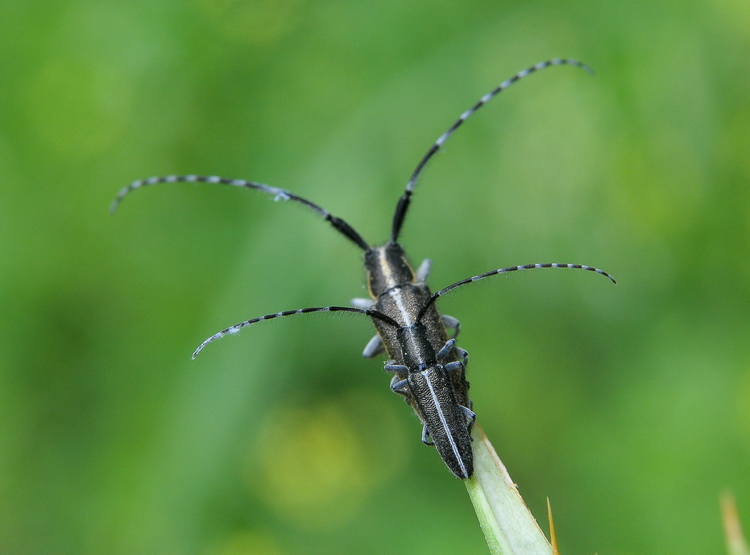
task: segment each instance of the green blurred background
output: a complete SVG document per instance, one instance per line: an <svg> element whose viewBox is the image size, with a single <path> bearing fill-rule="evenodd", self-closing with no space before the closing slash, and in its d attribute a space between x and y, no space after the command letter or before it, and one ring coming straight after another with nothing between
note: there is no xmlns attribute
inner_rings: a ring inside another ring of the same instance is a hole
<svg viewBox="0 0 750 555"><path fill-rule="evenodd" d="M576 262L602 266L620 280L616 288L597 275L560 270L515 274L465 288L441 302L442 310L461 319L477 416L546 531L545 500L551 498L563 553L720 553L724 550L718 499L724 489L735 492L746 528L750 528L750 132L750 5L746 1L524 2L283 1L4 1L0 7L0 322L0 553L484 553L486 548L464 488L420 441L420 426L408 407L389 391L382 363L359 356L373 329L364 317L320 315L262 324L209 347L194 363L189 355L199 342L218 329L253 316L297 307L342 304L365 294L360 252L304 208L226 187L170 185L138 191L111 218L107 209L118 188L141 176L193 173L255 179L305 195L350 222L373 244L386 240L394 204L418 159L455 118L494 85L530 64L555 56L580 58L598 70L595 79L573 68L552 68L523 82L492 102L456 134L420 179L402 240L414 263L431 256L434 288L493 268L531 262Z"/></svg>

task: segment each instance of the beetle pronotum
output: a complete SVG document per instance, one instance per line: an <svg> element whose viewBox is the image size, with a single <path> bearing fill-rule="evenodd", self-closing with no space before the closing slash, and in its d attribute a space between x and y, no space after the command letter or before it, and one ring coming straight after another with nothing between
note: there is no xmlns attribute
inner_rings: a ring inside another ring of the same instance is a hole
<svg viewBox="0 0 750 555"><path fill-rule="evenodd" d="M210 343L249 325L276 318L314 312L345 312L361 314L371 318L378 334L366 344L363 354L368 359L386 351L388 359L384 368L393 374L390 389L405 398L423 423L422 439L425 444L434 444L442 459L455 476L465 480L473 474L473 460L470 433L475 418L468 392L469 384L466 378L467 352L454 345L459 329L458 319L438 313L436 302L438 298L463 285L504 273L541 268L567 268L591 271L602 275L616 283L613 277L603 270L588 265L551 263L522 265L492 270L454 283L432 294L427 284L430 268L428 259L414 272L398 239L409 207L415 184L427 163L457 128L488 101L521 79L539 70L556 65L568 65L591 71L588 66L575 60L554 58L534 65L514 75L483 96L437 139L416 166L395 209L390 238L383 246L370 246L352 226L311 201L285 190L260 183L237 179L197 175L155 177L134 181L119 192L112 205L113 212L125 196L136 189L161 183L200 182L258 190L270 194L277 200L289 200L302 204L320 215L335 229L363 251L371 299L354 299L351 307L339 306L315 307L284 311L250 319L227 328L207 338L193 353L193 359ZM454 330L450 338L445 328Z"/></svg>

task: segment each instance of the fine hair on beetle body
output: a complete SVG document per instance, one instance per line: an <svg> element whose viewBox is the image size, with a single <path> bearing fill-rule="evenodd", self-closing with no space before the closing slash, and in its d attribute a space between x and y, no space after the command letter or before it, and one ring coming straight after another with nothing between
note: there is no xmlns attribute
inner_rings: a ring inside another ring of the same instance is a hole
<svg viewBox="0 0 750 555"><path fill-rule="evenodd" d="M152 185L168 183L206 183L258 190L281 200L302 204L319 215L335 229L363 251L370 299L352 299L352 306L327 306L289 310L253 318L226 328L207 338L193 353L193 359L210 343L249 325L276 318L315 312L347 312L369 316L378 332L365 346L363 356L371 358L384 353L388 357L384 369L392 374L390 387L411 406L423 424L422 442L434 446L452 473L460 479L472 477L474 466L470 432L475 419L466 374L468 354L455 343L461 326L455 317L439 314L436 302L440 297L464 285L497 275L518 271L545 268L564 268L584 270L601 274L615 283L614 278L603 270L588 265L555 263L527 264L496 269L458 281L432 294L427 284L431 262L425 259L415 271L398 240L416 183L425 166L457 128L491 99L524 77L551 66L566 65L592 72L586 64L570 59L553 58L533 65L499 84L468 109L435 141L417 165L397 203L392 222L390 239L382 246L371 246L350 224L316 204L289 191L256 182L212 176L182 175L155 177L134 181L119 192L112 205L113 213L125 196L137 189Z"/></svg>

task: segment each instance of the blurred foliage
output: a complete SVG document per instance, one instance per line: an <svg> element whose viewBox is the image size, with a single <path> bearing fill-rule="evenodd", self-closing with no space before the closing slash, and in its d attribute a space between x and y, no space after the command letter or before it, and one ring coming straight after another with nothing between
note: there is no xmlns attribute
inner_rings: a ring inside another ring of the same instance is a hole
<svg viewBox="0 0 750 555"><path fill-rule="evenodd" d="M750 4L738 0L609 2L579 1L356 2L285 0L5 2L0 7L0 250L0 553L483 553L486 547L463 487L419 440L421 429L408 408L390 392L381 364L359 356L372 331L365 318L321 315L267 323L211 346L193 363L188 356L203 338L228 324L282 309L343 303L364 293L360 252L302 208L224 187L176 185L138 191L111 218L106 210L117 189L135 178L176 173L216 174L252 179L291 189L345 218L374 244L386 239L393 206L416 162L438 135L479 96L518 70L549 57L578 57L598 70L595 79L572 68L551 68L504 93L460 130L422 176L402 238L415 263L432 256L434 288L497 267L532 262L577 262L601 266L619 278L617 288L598 276L566 271L532 272L487 280L444 299L442 310L461 319L477 416L533 511L544 522L546 496L551 497L563 553L717 553L723 550L718 493L734 491L741 519L750 523L750 154Z"/></svg>

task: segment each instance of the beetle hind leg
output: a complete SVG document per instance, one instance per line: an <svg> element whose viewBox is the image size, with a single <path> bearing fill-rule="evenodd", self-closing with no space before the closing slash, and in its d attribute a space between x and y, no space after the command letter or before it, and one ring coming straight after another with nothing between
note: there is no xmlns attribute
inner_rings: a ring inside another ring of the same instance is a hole
<svg viewBox="0 0 750 555"><path fill-rule="evenodd" d="M426 426L426 425L423 426L422 435L422 442L426 445L430 446L434 445L434 443L428 430Z"/></svg>
<svg viewBox="0 0 750 555"><path fill-rule="evenodd" d="M476 419L476 414L469 408L465 406L461 405L460 404L460 408L463 412L467 420L468 425L470 430L471 427L474 423Z"/></svg>

